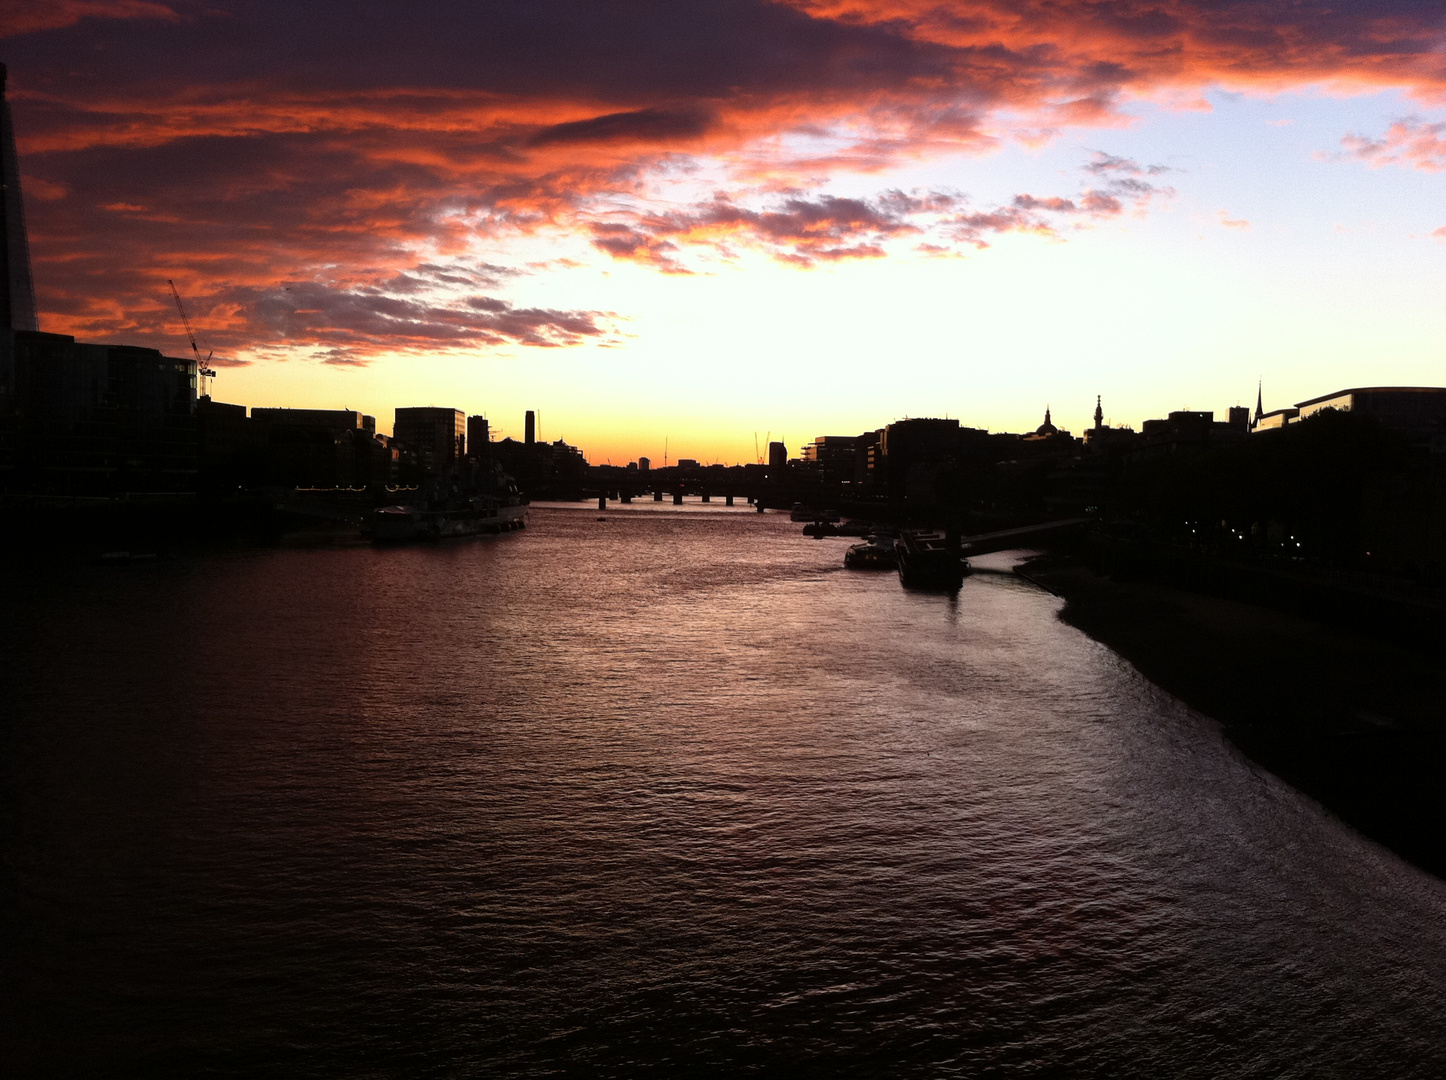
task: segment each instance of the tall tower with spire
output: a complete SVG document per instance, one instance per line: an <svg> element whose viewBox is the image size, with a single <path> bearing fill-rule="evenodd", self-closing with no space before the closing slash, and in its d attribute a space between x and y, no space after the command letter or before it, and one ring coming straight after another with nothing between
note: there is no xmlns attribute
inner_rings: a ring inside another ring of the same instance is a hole
<svg viewBox="0 0 1446 1080"><path fill-rule="evenodd" d="M0 239L3 243L3 258L0 262L0 329L33 331L38 329L28 244L21 194L18 161L10 109L5 97L6 68L0 63Z"/></svg>
<svg viewBox="0 0 1446 1080"><path fill-rule="evenodd" d="M1099 432L1103 427L1103 415L1101 401L1101 396L1097 394L1097 401L1096 408L1093 415L1094 423L1094 429Z"/></svg>
<svg viewBox="0 0 1446 1080"><path fill-rule="evenodd" d="M1263 380L1258 382L1257 403L1252 424L1252 427L1258 425L1263 416L1263 399L1262 395L1263 385Z"/></svg>

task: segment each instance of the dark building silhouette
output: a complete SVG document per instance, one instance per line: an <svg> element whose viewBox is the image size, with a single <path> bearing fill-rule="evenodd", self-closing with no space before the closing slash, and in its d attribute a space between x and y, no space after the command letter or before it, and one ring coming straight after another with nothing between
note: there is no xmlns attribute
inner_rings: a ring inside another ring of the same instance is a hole
<svg viewBox="0 0 1446 1080"><path fill-rule="evenodd" d="M1127 426L1116 427L1105 424L1101 396L1097 394L1097 402L1093 417L1093 427L1085 432L1083 437L1085 445L1093 455L1109 454L1114 455L1133 450L1136 444L1137 436L1133 429Z"/></svg>
<svg viewBox="0 0 1446 1080"><path fill-rule="evenodd" d="M466 451L467 455L479 461L487 459L490 452L491 440L489 422L485 416L479 415L467 417L466 426Z"/></svg>
<svg viewBox="0 0 1446 1080"><path fill-rule="evenodd" d="M301 409L253 407L248 428L236 419L234 410L245 410L239 406L212 407L203 399L197 412L200 418L203 474L208 481L217 475L230 477L242 464L229 455L238 453L259 458L260 467L247 460L244 482L301 488L368 487L395 482L397 455L385 437L377 435L375 418L352 410Z"/></svg>
<svg viewBox="0 0 1446 1080"><path fill-rule="evenodd" d="M1035 437L1049 437L1059 434L1059 430L1052 422L1050 409L1047 405L1043 423L1038 427L1034 433Z"/></svg>
<svg viewBox="0 0 1446 1080"><path fill-rule="evenodd" d="M536 443L536 422L535 413L532 409L525 412L524 433L524 441L525 445L531 446Z"/></svg>
<svg viewBox="0 0 1446 1080"><path fill-rule="evenodd" d="M360 430L375 434L376 428L375 418L352 410L332 410L264 407L252 407L251 418L261 423L333 428L339 430Z"/></svg>
<svg viewBox="0 0 1446 1080"><path fill-rule="evenodd" d="M856 451L858 436L819 436L802 448L802 459L806 466L810 466L817 472L817 478L826 483L854 482L856 472Z"/></svg>
<svg viewBox="0 0 1446 1080"><path fill-rule="evenodd" d="M882 457L880 447L884 429L869 430L855 437L854 454L854 482L862 486L871 487L881 480L882 474Z"/></svg>
<svg viewBox="0 0 1446 1080"><path fill-rule="evenodd" d="M248 418L246 406L215 401L208 396L198 398L196 412L199 488L204 491L230 493L241 487L267 482L267 454L263 442L264 430Z"/></svg>
<svg viewBox="0 0 1446 1080"><path fill-rule="evenodd" d="M59 495L194 491L196 472L196 365L194 360L168 357L153 349L130 346L81 343L67 335L0 330L0 487L7 491Z"/></svg>
<svg viewBox="0 0 1446 1080"><path fill-rule="evenodd" d="M1145 453L1150 454L1197 451L1229 444L1248 435L1250 430L1250 411L1243 407L1234 407L1228 412L1229 420L1224 422L1215 421L1213 411L1180 410L1169 413L1165 419L1146 420L1142 425L1141 444Z"/></svg>
<svg viewBox="0 0 1446 1080"><path fill-rule="evenodd" d="M768 465L771 475L780 478L787 467L788 456L786 444L782 441L770 441L768 452Z"/></svg>
<svg viewBox="0 0 1446 1080"><path fill-rule="evenodd" d="M395 409L393 438L406 449L416 453L425 472L429 473L446 471L455 467L464 454L466 445L466 416L462 410L433 407L404 407Z"/></svg>
<svg viewBox="0 0 1446 1080"><path fill-rule="evenodd" d="M1446 451L1446 387L1362 387L1342 390L1297 403L1299 421L1328 410L1369 416L1385 426L1400 432L1417 446L1430 448L1437 453Z"/></svg>
<svg viewBox="0 0 1446 1080"><path fill-rule="evenodd" d="M895 422L886 426L879 444L884 468L884 481L891 499L911 497L925 501L932 500L934 492L934 473L938 466L956 454L959 448L961 428L958 419L914 418Z"/></svg>
<svg viewBox="0 0 1446 1080"><path fill-rule="evenodd" d="M14 134L9 106L5 98L6 68L0 63L0 204L0 228L3 232L4 256L0 271L0 328L22 331L37 331L38 325Z"/></svg>
<svg viewBox="0 0 1446 1080"><path fill-rule="evenodd" d="M492 458L506 474L514 478L525 493L534 498L575 498L581 495L589 466L581 450L559 439L552 443L540 442L527 443L505 438L490 445Z"/></svg>

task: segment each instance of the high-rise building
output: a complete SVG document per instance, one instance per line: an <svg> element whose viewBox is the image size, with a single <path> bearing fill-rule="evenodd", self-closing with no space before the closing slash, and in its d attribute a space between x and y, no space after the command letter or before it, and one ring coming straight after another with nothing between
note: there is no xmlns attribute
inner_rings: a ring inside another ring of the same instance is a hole
<svg viewBox="0 0 1446 1080"><path fill-rule="evenodd" d="M536 439L536 419L534 410L527 410L525 413L525 424L524 443L529 446L535 445Z"/></svg>
<svg viewBox="0 0 1446 1080"><path fill-rule="evenodd" d="M420 455L423 467L428 471L443 471L454 467L464 452L466 441L466 415L462 410L433 407L400 407L395 410L394 439L408 449Z"/></svg>
<svg viewBox="0 0 1446 1080"><path fill-rule="evenodd" d="M9 106L5 98L6 68L0 63L0 205L0 228L3 232L3 259L0 263L0 329L36 331L38 326L14 134Z"/></svg>
<svg viewBox="0 0 1446 1080"><path fill-rule="evenodd" d="M637 462L638 470L643 472L650 471L651 462L648 457L644 456L639 458Z"/></svg>
<svg viewBox="0 0 1446 1080"><path fill-rule="evenodd" d="M488 455L491 443L489 421L485 416L479 415L467 417L466 444L467 455L481 460Z"/></svg>
<svg viewBox="0 0 1446 1080"><path fill-rule="evenodd" d="M776 476L781 476L787 465L788 456L786 444L782 441L770 441L769 446L769 465L770 473Z"/></svg>

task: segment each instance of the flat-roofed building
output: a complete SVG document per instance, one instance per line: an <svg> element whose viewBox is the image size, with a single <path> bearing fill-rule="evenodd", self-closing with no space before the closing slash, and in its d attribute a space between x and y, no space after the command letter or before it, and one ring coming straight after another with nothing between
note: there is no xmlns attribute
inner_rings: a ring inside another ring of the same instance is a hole
<svg viewBox="0 0 1446 1080"><path fill-rule="evenodd" d="M1446 387L1362 387L1343 390L1297 403L1300 421L1327 410L1356 413L1370 416L1386 426L1402 432L1416 444L1430 446L1438 451L1446 449Z"/></svg>
<svg viewBox="0 0 1446 1080"><path fill-rule="evenodd" d="M395 410L394 439L420 456L423 467L428 471L443 471L455 466L466 450L466 416L463 410L434 407L400 407Z"/></svg>
<svg viewBox="0 0 1446 1080"><path fill-rule="evenodd" d="M801 449L803 462L816 464L821 480L830 483L855 480L855 460L857 436L819 436Z"/></svg>
<svg viewBox="0 0 1446 1080"><path fill-rule="evenodd" d="M1252 430L1257 432L1271 430L1277 430L1297 421L1300 415L1299 408L1288 407L1261 414L1255 419Z"/></svg>
<svg viewBox="0 0 1446 1080"><path fill-rule="evenodd" d="M489 456L491 444L489 420L480 414L467 417L466 428L466 454L480 462Z"/></svg>
<svg viewBox="0 0 1446 1080"><path fill-rule="evenodd" d="M0 329L0 486L8 490L64 494L102 494L114 492L166 492L194 490L196 475L196 361L164 356L157 350L134 346L79 343L69 335Z"/></svg>
<svg viewBox="0 0 1446 1080"><path fill-rule="evenodd" d="M267 407L252 407L251 418L260 423L270 423L323 428L334 430L361 430L375 433L375 418L353 410L335 410Z"/></svg>

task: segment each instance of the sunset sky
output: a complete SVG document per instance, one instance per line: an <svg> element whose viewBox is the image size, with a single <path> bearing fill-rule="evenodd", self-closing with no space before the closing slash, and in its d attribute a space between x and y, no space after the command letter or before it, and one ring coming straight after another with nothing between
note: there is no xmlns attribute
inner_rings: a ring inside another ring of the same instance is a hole
<svg viewBox="0 0 1446 1080"><path fill-rule="evenodd" d="M0 7L0 59L7 63L42 330L187 351L165 281L173 277L220 368L215 397L242 404L361 408L389 430L394 406L436 404L487 413L499 434L520 436L523 409L539 410L544 438L566 437L597 463L647 456L749 462L757 439L856 433L907 415L948 415L993 431L1034 428L1048 403L1059 426L1080 432L1101 393L1108 418L1133 425L1172 409L1252 405L1261 379L1268 409L1351 385L1446 383L1446 7L1438 0L1189 4L1167 0L862 0L452 3L9 0Z"/></svg>

